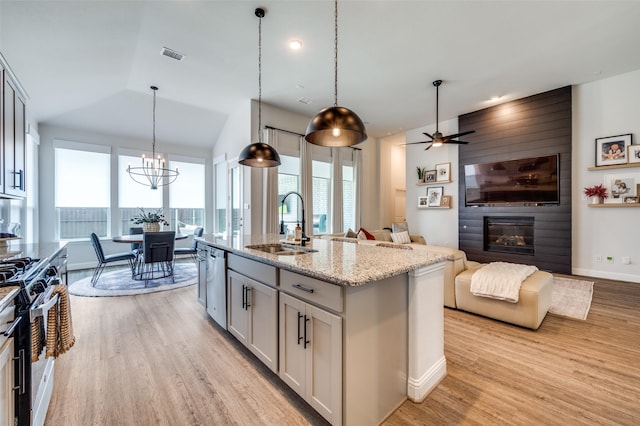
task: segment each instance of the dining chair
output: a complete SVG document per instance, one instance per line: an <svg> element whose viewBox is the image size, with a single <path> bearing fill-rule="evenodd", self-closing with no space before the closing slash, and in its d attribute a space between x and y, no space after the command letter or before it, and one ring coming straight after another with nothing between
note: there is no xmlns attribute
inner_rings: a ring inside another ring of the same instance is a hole
<svg viewBox="0 0 640 426"><path fill-rule="evenodd" d="M142 252L141 247L141 243L131 243L131 252L135 255L141 254ZM130 227L129 230L129 234L132 235L140 235L144 233L144 229L141 227Z"/></svg>
<svg viewBox="0 0 640 426"><path fill-rule="evenodd" d="M197 242L194 237L202 237L203 233L203 227L196 227L194 230L192 243L190 247L182 248L177 248L173 251L175 255L190 255L195 263L197 263Z"/></svg>
<svg viewBox="0 0 640 426"><path fill-rule="evenodd" d="M174 261L175 231L165 231L163 232L148 232L143 234L143 247L142 262L138 263L136 275L136 279L140 279L145 281L145 287L147 287L149 280L170 277L174 283Z"/></svg>
<svg viewBox="0 0 640 426"><path fill-rule="evenodd" d="M98 236L94 233L90 233L90 239L98 260L98 265L94 271L91 281L92 288L96 286L95 285L107 264L120 261L127 261L131 270L133 276L135 269L135 261L136 257L132 252L124 253L120 253L105 255L104 251Z"/></svg>

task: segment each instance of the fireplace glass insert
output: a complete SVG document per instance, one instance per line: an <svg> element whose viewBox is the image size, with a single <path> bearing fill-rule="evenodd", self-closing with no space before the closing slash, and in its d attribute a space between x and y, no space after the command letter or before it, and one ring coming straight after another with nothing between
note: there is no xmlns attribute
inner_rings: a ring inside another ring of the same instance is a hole
<svg viewBox="0 0 640 426"><path fill-rule="evenodd" d="M529 255L534 255L534 217L484 217L484 250L487 251Z"/></svg>

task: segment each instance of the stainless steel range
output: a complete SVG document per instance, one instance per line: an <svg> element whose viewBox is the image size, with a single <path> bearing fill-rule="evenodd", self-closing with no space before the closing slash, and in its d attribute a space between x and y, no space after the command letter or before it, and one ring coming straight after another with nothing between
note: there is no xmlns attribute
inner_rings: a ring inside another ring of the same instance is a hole
<svg viewBox="0 0 640 426"><path fill-rule="evenodd" d="M13 381L7 377L4 383L14 383L12 389L0 389L1 401L6 401L6 407L0 406L0 424L23 425L43 425L53 388L54 358L45 358L45 352L40 345L35 344L33 336L46 336L46 317L48 309L57 303L57 295L51 297L54 286L61 283L61 276L66 273L66 245L56 243L41 245L11 245L9 249L1 249L0 254L0 320L8 326L0 336L0 369L5 376L13 375ZM3 355L12 353L12 357L5 362ZM32 347L38 348L37 353L32 353ZM32 329L37 331L32 336Z"/></svg>

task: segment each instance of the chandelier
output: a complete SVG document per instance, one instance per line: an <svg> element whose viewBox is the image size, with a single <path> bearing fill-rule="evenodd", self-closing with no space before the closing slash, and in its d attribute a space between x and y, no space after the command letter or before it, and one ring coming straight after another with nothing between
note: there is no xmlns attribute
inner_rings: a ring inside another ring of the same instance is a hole
<svg viewBox="0 0 640 426"><path fill-rule="evenodd" d="M156 158L155 148L156 140L155 134L156 116L156 93L159 87L152 86L150 87L153 91L153 128L152 151L152 155L149 159L142 155L142 165L137 167L132 167L129 163L127 170L131 178L136 182L143 185L148 186L153 190L158 189L158 186L163 186L173 183L179 175L178 168L174 170L165 167L166 165L165 160L159 154Z"/></svg>

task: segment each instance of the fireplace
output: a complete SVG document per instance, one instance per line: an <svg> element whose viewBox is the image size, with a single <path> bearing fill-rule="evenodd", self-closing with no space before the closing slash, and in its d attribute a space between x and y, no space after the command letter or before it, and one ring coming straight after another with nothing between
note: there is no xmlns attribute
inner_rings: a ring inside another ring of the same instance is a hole
<svg viewBox="0 0 640 426"><path fill-rule="evenodd" d="M484 216L484 251L528 255L534 255L534 217L519 217L508 216L492 217Z"/></svg>

